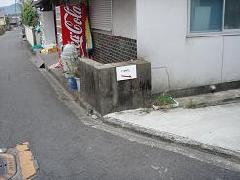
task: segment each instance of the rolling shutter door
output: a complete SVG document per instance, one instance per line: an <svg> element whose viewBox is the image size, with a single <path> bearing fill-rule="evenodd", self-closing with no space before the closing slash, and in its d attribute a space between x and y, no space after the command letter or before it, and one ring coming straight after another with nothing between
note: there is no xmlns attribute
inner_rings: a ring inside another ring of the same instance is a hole
<svg viewBox="0 0 240 180"><path fill-rule="evenodd" d="M112 0L90 0L90 11L91 27L94 29L102 30L107 31L112 31Z"/></svg>

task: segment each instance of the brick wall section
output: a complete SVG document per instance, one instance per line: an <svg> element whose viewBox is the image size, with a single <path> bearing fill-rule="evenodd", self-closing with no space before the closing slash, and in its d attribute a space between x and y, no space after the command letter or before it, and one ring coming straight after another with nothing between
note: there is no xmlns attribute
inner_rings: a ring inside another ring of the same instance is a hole
<svg viewBox="0 0 240 180"><path fill-rule="evenodd" d="M135 60L137 59L137 42L135 39L131 39L123 37L114 36L100 33L97 32L93 32L94 45L93 58L94 60L104 64L109 63L119 62L128 61L132 59Z"/></svg>

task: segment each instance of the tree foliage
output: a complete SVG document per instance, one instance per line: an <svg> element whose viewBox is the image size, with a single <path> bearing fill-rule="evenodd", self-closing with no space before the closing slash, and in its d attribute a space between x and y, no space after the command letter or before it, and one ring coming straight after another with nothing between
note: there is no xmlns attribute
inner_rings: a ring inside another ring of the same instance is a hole
<svg viewBox="0 0 240 180"><path fill-rule="evenodd" d="M36 8L33 7L31 2L32 1L28 0L23 3L22 14L21 13L22 18L22 22L23 24L28 26L35 27L38 23L38 14Z"/></svg>
<svg viewBox="0 0 240 180"><path fill-rule="evenodd" d="M4 26L0 26L0 35L3 35L5 32L5 27Z"/></svg>
<svg viewBox="0 0 240 180"><path fill-rule="evenodd" d="M9 26L10 22L10 17L7 16L5 19L6 23L6 26Z"/></svg>

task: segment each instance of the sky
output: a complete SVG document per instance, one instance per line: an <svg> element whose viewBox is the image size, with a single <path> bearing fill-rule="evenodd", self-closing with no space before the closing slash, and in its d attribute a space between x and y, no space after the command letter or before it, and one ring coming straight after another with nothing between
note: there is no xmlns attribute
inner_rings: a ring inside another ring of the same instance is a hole
<svg viewBox="0 0 240 180"><path fill-rule="evenodd" d="M10 5L15 3L15 0L0 0L0 7Z"/></svg>

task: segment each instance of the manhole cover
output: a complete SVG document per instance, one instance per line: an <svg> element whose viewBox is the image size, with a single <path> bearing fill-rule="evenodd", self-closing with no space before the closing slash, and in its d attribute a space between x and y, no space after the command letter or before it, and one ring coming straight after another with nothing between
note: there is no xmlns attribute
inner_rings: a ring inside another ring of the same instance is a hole
<svg viewBox="0 0 240 180"><path fill-rule="evenodd" d="M0 152L0 180L1 178L6 179L8 179L14 176L16 172L16 164L14 156L10 154L1 154Z"/></svg>
<svg viewBox="0 0 240 180"><path fill-rule="evenodd" d="M3 176L1 177L6 176L7 172L7 164L5 160L6 159L4 159L0 157L0 177Z"/></svg>
<svg viewBox="0 0 240 180"><path fill-rule="evenodd" d="M38 165L36 160L33 156L32 153L29 148L29 143L24 143L22 144L18 144L16 147L7 149L0 149L0 180L9 180L7 179L16 180L26 180L34 178L36 176L38 169Z"/></svg>

